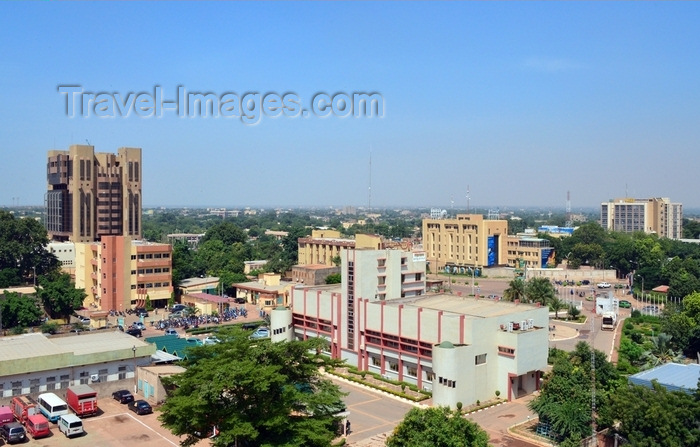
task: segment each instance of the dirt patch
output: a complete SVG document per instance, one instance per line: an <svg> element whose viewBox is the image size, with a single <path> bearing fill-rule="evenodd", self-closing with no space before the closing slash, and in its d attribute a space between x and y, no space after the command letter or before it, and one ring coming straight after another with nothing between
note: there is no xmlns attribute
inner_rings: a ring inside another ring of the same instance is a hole
<svg viewBox="0 0 700 447"><path fill-rule="evenodd" d="M123 423L131 419L127 416L122 415L118 415L114 417L114 420L119 423Z"/></svg>

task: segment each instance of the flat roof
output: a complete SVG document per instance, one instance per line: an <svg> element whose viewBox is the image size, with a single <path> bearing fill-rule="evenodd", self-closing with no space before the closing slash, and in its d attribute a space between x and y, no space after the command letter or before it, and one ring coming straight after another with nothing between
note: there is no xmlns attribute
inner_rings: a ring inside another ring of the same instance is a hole
<svg viewBox="0 0 700 447"><path fill-rule="evenodd" d="M439 294L435 295L424 295L417 297L410 297L385 300L386 305L397 306L402 304L417 307L467 315L477 318L484 318L508 315L517 312L538 309L534 305L496 300L485 298L476 299L472 297L468 297L446 294ZM376 301L371 304L381 303Z"/></svg>
<svg viewBox="0 0 700 447"><path fill-rule="evenodd" d="M149 356L154 352L154 347L138 339L118 330L101 330L63 336L48 337L41 333L31 333L5 337L0 338L0 375L9 375L69 367L77 365L98 363Z"/></svg>
<svg viewBox="0 0 700 447"><path fill-rule="evenodd" d="M317 270L323 269L336 268L336 266L331 266L323 264L297 264L299 265L295 265L291 268L295 269L296 268L300 269Z"/></svg>
<svg viewBox="0 0 700 447"><path fill-rule="evenodd" d="M194 278L187 278L180 281L179 286L182 287L188 287L208 284L209 283L216 282L220 281L218 277L208 277L200 278L196 277Z"/></svg>
<svg viewBox="0 0 700 447"><path fill-rule="evenodd" d="M671 391L683 391L691 394L697 388L698 380L700 377L700 365L694 363L690 364L668 363L656 367L633 375L628 378L629 382L638 385L650 387L652 380L657 380L659 384Z"/></svg>
<svg viewBox="0 0 700 447"><path fill-rule="evenodd" d="M216 303L228 303L233 302L233 298L224 297L216 295L213 295L205 293L192 293L184 295L187 297L191 297L205 301Z"/></svg>
<svg viewBox="0 0 700 447"><path fill-rule="evenodd" d="M279 285L272 286L263 284L263 283L256 281L251 282L237 283L232 284L233 287L242 289L253 290L268 292L277 292L281 291L286 287L293 284L293 283L286 281L280 281Z"/></svg>

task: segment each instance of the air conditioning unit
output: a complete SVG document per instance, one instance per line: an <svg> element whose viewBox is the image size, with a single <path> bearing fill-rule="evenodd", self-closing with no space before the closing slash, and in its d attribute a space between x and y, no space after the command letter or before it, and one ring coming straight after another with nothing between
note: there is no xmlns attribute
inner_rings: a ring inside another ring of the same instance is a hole
<svg viewBox="0 0 700 447"><path fill-rule="evenodd" d="M92 383L96 383L100 382L100 378L98 374L91 374L90 376L90 380Z"/></svg>

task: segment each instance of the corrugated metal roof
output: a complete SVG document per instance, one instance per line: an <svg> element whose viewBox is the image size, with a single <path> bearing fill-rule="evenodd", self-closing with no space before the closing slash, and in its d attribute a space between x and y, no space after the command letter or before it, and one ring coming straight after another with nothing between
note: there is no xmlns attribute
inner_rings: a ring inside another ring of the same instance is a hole
<svg viewBox="0 0 700 447"><path fill-rule="evenodd" d="M700 364L688 364L668 363L633 375L628 378L629 382L638 385L650 387L652 380L657 380L658 383L671 391L683 391L691 394L697 387L698 380L700 377Z"/></svg>

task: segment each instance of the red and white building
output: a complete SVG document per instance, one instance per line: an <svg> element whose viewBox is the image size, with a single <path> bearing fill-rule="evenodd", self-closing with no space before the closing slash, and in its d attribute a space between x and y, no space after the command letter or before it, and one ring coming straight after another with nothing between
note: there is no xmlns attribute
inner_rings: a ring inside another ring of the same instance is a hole
<svg viewBox="0 0 700 447"><path fill-rule="evenodd" d="M277 308L271 312L272 340L278 341L322 336L330 342L329 354L334 358L341 358L360 369L379 373L394 380L402 380L433 391L433 404L455 406L458 401L465 405L494 398L496 390L509 400L538 390L541 371L547 366L548 344L548 309L536 306L443 294L425 294L425 253L421 251L379 250L360 250L342 251L341 285L314 286L306 287L297 285L292 291L290 308Z"/></svg>

